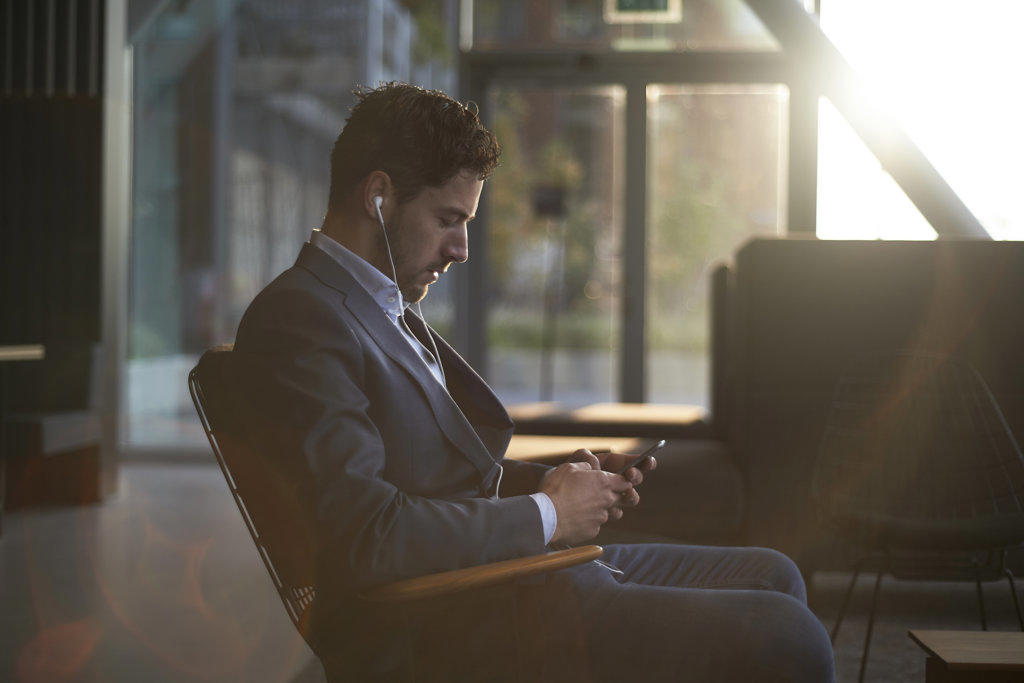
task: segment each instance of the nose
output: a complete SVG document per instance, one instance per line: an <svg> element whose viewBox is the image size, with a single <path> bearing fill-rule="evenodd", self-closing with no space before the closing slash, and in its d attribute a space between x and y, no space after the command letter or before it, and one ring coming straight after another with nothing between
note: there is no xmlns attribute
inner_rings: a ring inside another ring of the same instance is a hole
<svg viewBox="0 0 1024 683"><path fill-rule="evenodd" d="M448 260L460 263L465 263L468 259L468 237L466 225L462 225L459 229L452 231L450 239L446 242L444 250L444 255Z"/></svg>

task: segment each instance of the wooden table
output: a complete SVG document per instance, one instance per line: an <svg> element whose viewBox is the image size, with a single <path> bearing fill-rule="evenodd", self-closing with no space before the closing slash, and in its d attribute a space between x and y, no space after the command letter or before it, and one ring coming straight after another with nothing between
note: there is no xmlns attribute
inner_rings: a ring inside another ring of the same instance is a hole
<svg viewBox="0 0 1024 683"><path fill-rule="evenodd" d="M30 344L28 345L20 345L0 346L0 362L22 361L41 360L45 358L45 347L40 344Z"/></svg>
<svg viewBox="0 0 1024 683"><path fill-rule="evenodd" d="M1024 632L910 630L908 634L929 656L926 661L926 683L960 683L964 682L993 683L1024 683Z"/></svg>
<svg viewBox="0 0 1024 683"><path fill-rule="evenodd" d="M573 409L567 408L556 402L533 402L506 406L509 414L516 426L516 433L524 435L543 435L621 437L642 437L650 439L703 438L710 436L707 411L699 406L668 404L634 403L597 403Z"/></svg>
<svg viewBox="0 0 1024 683"><path fill-rule="evenodd" d="M5 420L7 403L6 372L3 363L41 360L45 358L45 347L40 344L30 344L26 345L16 345L0 346L0 534L2 534L2 516L5 502L6 478L5 452L6 438Z"/></svg>
<svg viewBox="0 0 1024 683"><path fill-rule="evenodd" d="M527 435L513 435L504 456L513 460L536 462L556 465L581 448L586 448L595 453L611 451L627 453L640 453L653 442L649 439L621 437L551 436Z"/></svg>

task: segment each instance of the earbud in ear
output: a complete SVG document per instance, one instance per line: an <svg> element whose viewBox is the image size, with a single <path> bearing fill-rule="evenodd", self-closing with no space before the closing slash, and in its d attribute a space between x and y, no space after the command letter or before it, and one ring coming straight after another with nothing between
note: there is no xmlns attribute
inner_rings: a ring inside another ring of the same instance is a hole
<svg viewBox="0 0 1024 683"><path fill-rule="evenodd" d="M381 196L376 196L372 199L375 205L379 210L381 208L383 201L383 197Z"/></svg>

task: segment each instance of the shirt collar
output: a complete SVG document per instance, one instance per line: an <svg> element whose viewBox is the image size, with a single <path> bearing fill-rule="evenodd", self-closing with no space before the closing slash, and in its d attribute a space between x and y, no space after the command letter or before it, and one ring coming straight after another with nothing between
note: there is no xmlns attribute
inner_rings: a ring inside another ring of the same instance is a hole
<svg viewBox="0 0 1024 683"><path fill-rule="evenodd" d="M310 244L324 252L350 273L353 277L367 292L387 315L395 321L408 305L403 299L398 287L393 281L364 259L318 229L314 229L309 240Z"/></svg>

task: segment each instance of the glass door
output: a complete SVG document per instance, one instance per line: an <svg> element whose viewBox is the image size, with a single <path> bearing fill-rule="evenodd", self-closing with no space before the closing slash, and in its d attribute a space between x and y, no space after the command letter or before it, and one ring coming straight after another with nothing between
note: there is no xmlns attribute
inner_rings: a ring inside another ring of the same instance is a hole
<svg viewBox="0 0 1024 683"><path fill-rule="evenodd" d="M648 234L646 264L646 353L647 401L665 403L683 403L708 407L710 310L709 283L714 266L725 261L751 236L779 234L783 229L786 134L788 122L788 90L784 85L706 84L697 85L659 84L647 86Z"/></svg>
<svg viewBox="0 0 1024 683"><path fill-rule="evenodd" d="M486 254L487 373L490 384L506 404L553 400L570 406L616 399L617 389L620 304L619 296L625 88L612 85L569 87L492 87L486 95L490 124L503 148L501 163L485 191L488 198Z"/></svg>

